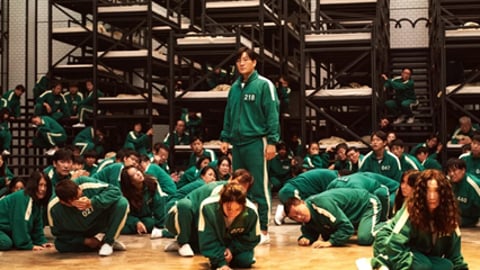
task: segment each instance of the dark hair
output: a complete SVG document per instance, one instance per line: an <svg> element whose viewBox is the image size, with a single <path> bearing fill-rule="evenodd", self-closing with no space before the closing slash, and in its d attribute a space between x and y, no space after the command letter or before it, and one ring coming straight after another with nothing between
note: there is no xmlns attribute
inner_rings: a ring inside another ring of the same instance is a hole
<svg viewBox="0 0 480 270"><path fill-rule="evenodd" d="M59 161L73 161L74 157L73 152L70 150L65 148L61 148L56 151L55 152L51 160L56 162Z"/></svg>
<svg viewBox="0 0 480 270"><path fill-rule="evenodd" d="M81 156L74 156L72 161L73 161L74 164L82 164L83 166L84 162L84 158Z"/></svg>
<svg viewBox="0 0 480 270"><path fill-rule="evenodd" d="M236 202L240 205L241 205L245 207L247 200L247 194L246 192L240 184L233 182L225 185L224 186L220 192L220 196L219 203L221 206L226 203L231 202ZM220 207L221 211L223 212L223 207Z"/></svg>
<svg viewBox="0 0 480 270"><path fill-rule="evenodd" d="M390 144L391 149L392 147L397 146L403 148L405 147L405 145L403 141L404 140L398 139L394 139L396 140L393 140Z"/></svg>
<svg viewBox="0 0 480 270"><path fill-rule="evenodd" d="M98 156L98 154L95 150L91 149L90 150L86 150L83 155L84 158L95 158L95 160Z"/></svg>
<svg viewBox="0 0 480 270"><path fill-rule="evenodd" d="M21 182L23 185L25 189L26 185L26 181L23 178L19 177L13 177L8 186L8 190L7 194L9 194L11 193L13 188L15 187L18 182Z"/></svg>
<svg viewBox="0 0 480 270"><path fill-rule="evenodd" d="M409 213L412 226L426 232L434 232L444 234L450 234L459 226L459 212L456 199L450 183L442 172L434 169L428 169L421 172L416 183L412 196L407 201L407 208ZM436 180L438 185L439 204L432 214L428 209L427 196L427 183L432 180Z"/></svg>
<svg viewBox="0 0 480 270"><path fill-rule="evenodd" d="M243 53L246 53L249 58L253 61L257 60L256 59L256 55L255 52L251 49L246 47L242 47L240 48L239 48L236 54L236 58L234 59L238 60L242 58Z"/></svg>
<svg viewBox="0 0 480 270"><path fill-rule="evenodd" d="M283 149L286 150L287 150L287 146L285 142L281 141L279 141L276 145L276 150L277 152Z"/></svg>
<svg viewBox="0 0 480 270"><path fill-rule="evenodd" d="M415 152L415 156L416 155L423 153L429 153L429 151L427 147L423 146L422 146L418 148L417 148Z"/></svg>
<svg viewBox="0 0 480 270"><path fill-rule="evenodd" d="M387 139L387 134L384 132L380 130L376 130L378 131L374 131L371 135L371 139L372 138L375 136L379 137L381 140L385 142Z"/></svg>
<svg viewBox="0 0 480 270"><path fill-rule="evenodd" d="M55 193L58 198L62 201L66 202L70 202L72 200L77 199L79 185L78 187L77 183L71 180L63 180L56 183L55 188Z"/></svg>
<svg viewBox="0 0 480 270"><path fill-rule="evenodd" d="M340 143L336 145L335 149L336 153L339 149L345 149L347 152L348 148L348 145L345 143Z"/></svg>
<svg viewBox="0 0 480 270"><path fill-rule="evenodd" d="M165 149L163 150L169 151L169 149L165 144L161 142L158 142L154 144L153 148L154 152L158 152L161 149Z"/></svg>
<svg viewBox="0 0 480 270"><path fill-rule="evenodd" d="M204 160L208 159L211 163L211 158L208 156L203 156L199 157L199 158L196 163L195 166L198 169L200 169L200 166Z"/></svg>
<svg viewBox="0 0 480 270"><path fill-rule="evenodd" d="M148 156L144 154L140 154L140 156L139 160L142 162L148 162L150 161L150 157L148 157Z"/></svg>
<svg viewBox="0 0 480 270"><path fill-rule="evenodd" d="M191 144L198 140L203 143L204 142L202 137L200 136L193 136L190 141L190 145Z"/></svg>
<svg viewBox="0 0 480 270"><path fill-rule="evenodd" d="M19 84L15 86L15 89L20 90L23 92L25 92L25 87L21 84Z"/></svg>
<svg viewBox="0 0 480 270"><path fill-rule="evenodd" d="M287 200L284 204L284 210L286 215L288 216L290 211L291 207L299 204L302 201L298 198L294 197L291 197L287 199Z"/></svg>
<svg viewBox="0 0 480 270"><path fill-rule="evenodd" d="M215 175L215 179L218 180L219 178L217 170L213 167L209 165L208 165L201 169L199 176L201 176L199 177L206 175L206 174L208 171L209 170L213 170L213 171Z"/></svg>
<svg viewBox="0 0 480 270"><path fill-rule="evenodd" d="M402 71L406 70L406 69L410 71L411 74L413 74L413 72L412 68L408 67L404 67L403 66Z"/></svg>
<svg viewBox="0 0 480 270"><path fill-rule="evenodd" d="M250 190L251 186L252 187L254 180L253 176L252 176L248 170L244 169L238 169L233 172L231 181L229 182L236 182L242 185L247 184L248 184Z"/></svg>
<svg viewBox="0 0 480 270"><path fill-rule="evenodd" d="M475 133L472 137L472 139L470 140L480 142L480 134Z"/></svg>
<svg viewBox="0 0 480 270"><path fill-rule="evenodd" d="M137 151L130 149L125 149L125 151L123 157L120 159L122 162L127 158L131 156L135 156L138 159L140 159L140 155ZM117 158L119 158L118 155Z"/></svg>
<svg viewBox="0 0 480 270"><path fill-rule="evenodd" d="M447 161L446 166L446 170L448 171L452 169L462 169L466 170L466 162L462 159L455 158L451 158Z"/></svg>
<svg viewBox="0 0 480 270"><path fill-rule="evenodd" d="M471 144L463 144L461 148L462 152L470 151L471 149Z"/></svg>
<svg viewBox="0 0 480 270"><path fill-rule="evenodd" d="M136 166L127 166L122 169L120 180L120 187L124 197L129 201L129 203L134 210L140 211L142 207L143 203L143 189L138 189L133 185L129 174L128 173L129 169L134 168L141 172ZM144 184L147 188L152 197L157 190L157 182L155 178L149 175L147 175L142 172L144 176Z"/></svg>
<svg viewBox="0 0 480 270"><path fill-rule="evenodd" d="M348 148L346 152L347 153L351 151L358 152L359 152L358 148L354 146L352 146Z"/></svg>
<svg viewBox="0 0 480 270"><path fill-rule="evenodd" d="M29 196L36 202L42 205L46 206L48 203L52 194L52 184L50 178L44 173L39 171L35 171L30 174L30 176L26 181L24 193ZM46 183L46 188L47 188L46 192L45 197L41 199L37 198L37 193L39 185L41 179L45 179Z"/></svg>
<svg viewBox="0 0 480 270"><path fill-rule="evenodd" d="M404 178L407 177L407 183L410 187L414 187L418 177L420 175L420 171L414 170L408 170L404 172L403 171L400 184L402 183ZM402 192L401 191L401 187L399 187L396 194L394 202L394 213L399 210L400 210L403 205L406 198L404 197Z"/></svg>

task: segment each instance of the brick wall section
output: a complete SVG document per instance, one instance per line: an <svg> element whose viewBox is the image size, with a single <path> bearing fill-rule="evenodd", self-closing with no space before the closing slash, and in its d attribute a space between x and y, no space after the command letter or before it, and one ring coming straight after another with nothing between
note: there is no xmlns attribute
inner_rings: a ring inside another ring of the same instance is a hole
<svg viewBox="0 0 480 270"><path fill-rule="evenodd" d="M391 48L419 48L428 47L428 29L425 21L420 21L413 29L412 26L409 22L401 22L401 28L395 28L395 23L391 22L390 29L391 33ZM390 0L390 18L392 19L399 20L403 18L408 18L413 22L419 18L428 18L428 0Z"/></svg>

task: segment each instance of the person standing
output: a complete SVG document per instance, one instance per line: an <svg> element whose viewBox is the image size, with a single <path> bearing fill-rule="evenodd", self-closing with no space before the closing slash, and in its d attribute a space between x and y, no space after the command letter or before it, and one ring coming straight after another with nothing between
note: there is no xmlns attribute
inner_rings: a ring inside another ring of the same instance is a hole
<svg viewBox="0 0 480 270"><path fill-rule="evenodd" d="M255 68L257 63L255 53L250 49L243 47L237 51L236 66L241 76L234 82L228 96L224 117L224 125L220 137L222 142L221 151L226 153L230 142L233 146L232 152L233 158L233 170L243 168L250 171L255 180L253 186L249 192L250 197L258 204L258 210L262 232L260 244L269 243L268 226L269 215L271 207L271 192L269 188L267 168L267 161L275 157L276 151L275 145L279 140L279 102L274 84L266 78L258 74Z"/></svg>
<svg viewBox="0 0 480 270"><path fill-rule="evenodd" d="M407 123L412 124L414 121L414 116L410 106L417 101L414 89L414 82L411 78L412 73L412 69L408 68L403 68L400 77L389 78L384 74L381 75L385 82L384 86L386 90L394 91L394 99L392 99L385 101L385 105L390 113L395 114L398 118L392 123L397 124L401 124L407 117Z"/></svg>

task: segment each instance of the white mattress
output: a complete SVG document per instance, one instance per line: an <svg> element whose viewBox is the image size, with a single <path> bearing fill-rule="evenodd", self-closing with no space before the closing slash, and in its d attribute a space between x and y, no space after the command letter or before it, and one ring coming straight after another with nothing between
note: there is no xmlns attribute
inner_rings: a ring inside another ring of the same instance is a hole
<svg viewBox="0 0 480 270"><path fill-rule="evenodd" d="M249 0L227 1L212 1L206 0L206 1L205 5L206 9L219 9L230 8L238 10L238 9L255 7L260 8L262 0ZM273 12L271 8L267 5L263 3L263 8L276 17L278 17L278 15L274 13Z"/></svg>
<svg viewBox="0 0 480 270"><path fill-rule="evenodd" d="M480 84L466 84L466 85L457 91L456 90L455 95L468 94L480 94ZM455 88L456 88L461 84L456 84L454 85L450 85L446 87L446 91L447 95L452 92Z"/></svg>
<svg viewBox="0 0 480 270"><path fill-rule="evenodd" d="M324 5L341 4L362 4L371 3L375 3L378 1L376 0L318 0L320 4L320 5Z"/></svg>
<svg viewBox="0 0 480 270"><path fill-rule="evenodd" d="M360 88L350 88L328 89L321 89L313 96L318 97L353 97L367 97L372 95L372 89L369 87L364 87ZM311 96L311 94L316 90L306 90L306 96Z"/></svg>
<svg viewBox="0 0 480 270"><path fill-rule="evenodd" d="M223 45L230 44L235 45L238 39L234 36L214 36L216 37L210 36L188 36L186 37L177 39L177 44L180 45L203 45L201 44ZM244 46L250 48L252 47L252 40L251 42L248 38L241 36L240 37L240 43Z"/></svg>
<svg viewBox="0 0 480 270"><path fill-rule="evenodd" d="M131 5L109 6L104 6L98 7L98 13L101 14L124 13L127 17L129 12L148 12L148 4L141 4L137 5ZM158 15L163 17L168 18L174 22L177 22L178 14L174 13L170 16L168 16L168 10L162 6L152 1L152 12ZM187 17L181 17L182 23L190 23Z"/></svg>
<svg viewBox="0 0 480 270"><path fill-rule="evenodd" d="M446 38L465 37L479 37L480 39L480 28L458 28L460 29L446 30L445 32L445 36Z"/></svg>
<svg viewBox="0 0 480 270"><path fill-rule="evenodd" d="M76 70L84 69L93 68L93 64L63 64L59 65L56 65L55 68L67 69ZM109 71L105 66L101 65L97 65L97 69L100 71L109 72ZM112 69L115 74L120 76L124 74L123 71Z"/></svg>
<svg viewBox="0 0 480 270"><path fill-rule="evenodd" d="M125 94L120 94L115 97L100 97L97 99L101 102L102 101L120 101L118 100L126 101L130 101L128 100L135 101L141 101L146 99L141 95ZM166 99L160 95L156 94L152 95L152 102L156 104L166 104L168 103Z"/></svg>
<svg viewBox="0 0 480 270"><path fill-rule="evenodd" d="M341 41L350 41L367 40L371 40L371 33L369 32L361 32L359 33L343 33L321 34L311 34L305 35L305 42L320 42Z"/></svg>
<svg viewBox="0 0 480 270"><path fill-rule="evenodd" d="M124 50L110 51L106 52L103 56L105 58L125 58L144 57L148 57L148 50L146 49L141 49L139 50ZM166 55L162 53L155 51L152 52L152 57L159 60L166 61L168 60ZM98 56L102 55L104 52L99 50L98 55Z"/></svg>
<svg viewBox="0 0 480 270"><path fill-rule="evenodd" d="M227 99L229 91L187 91L182 97L182 98L187 99L198 99L207 98L211 99L215 98L222 99ZM176 96L178 97L182 92L176 92Z"/></svg>

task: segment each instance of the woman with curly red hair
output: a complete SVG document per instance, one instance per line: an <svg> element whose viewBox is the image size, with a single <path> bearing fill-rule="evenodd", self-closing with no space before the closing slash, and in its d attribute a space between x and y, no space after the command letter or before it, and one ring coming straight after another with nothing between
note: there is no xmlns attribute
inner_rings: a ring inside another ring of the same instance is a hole
<svg viewBox="0 0 480 270"><path fill-rule="evenodd" d="M397 212L393 219L388 222L378 231L374 244L374 258L371 265L377 268L384 265L391 269L433 269L437 270L456 269L468 269L461 253L461 248L458 207L451 185L443 173L437 170L425 170L419 175L412 194L407 200L403 208Z"/></svg>

